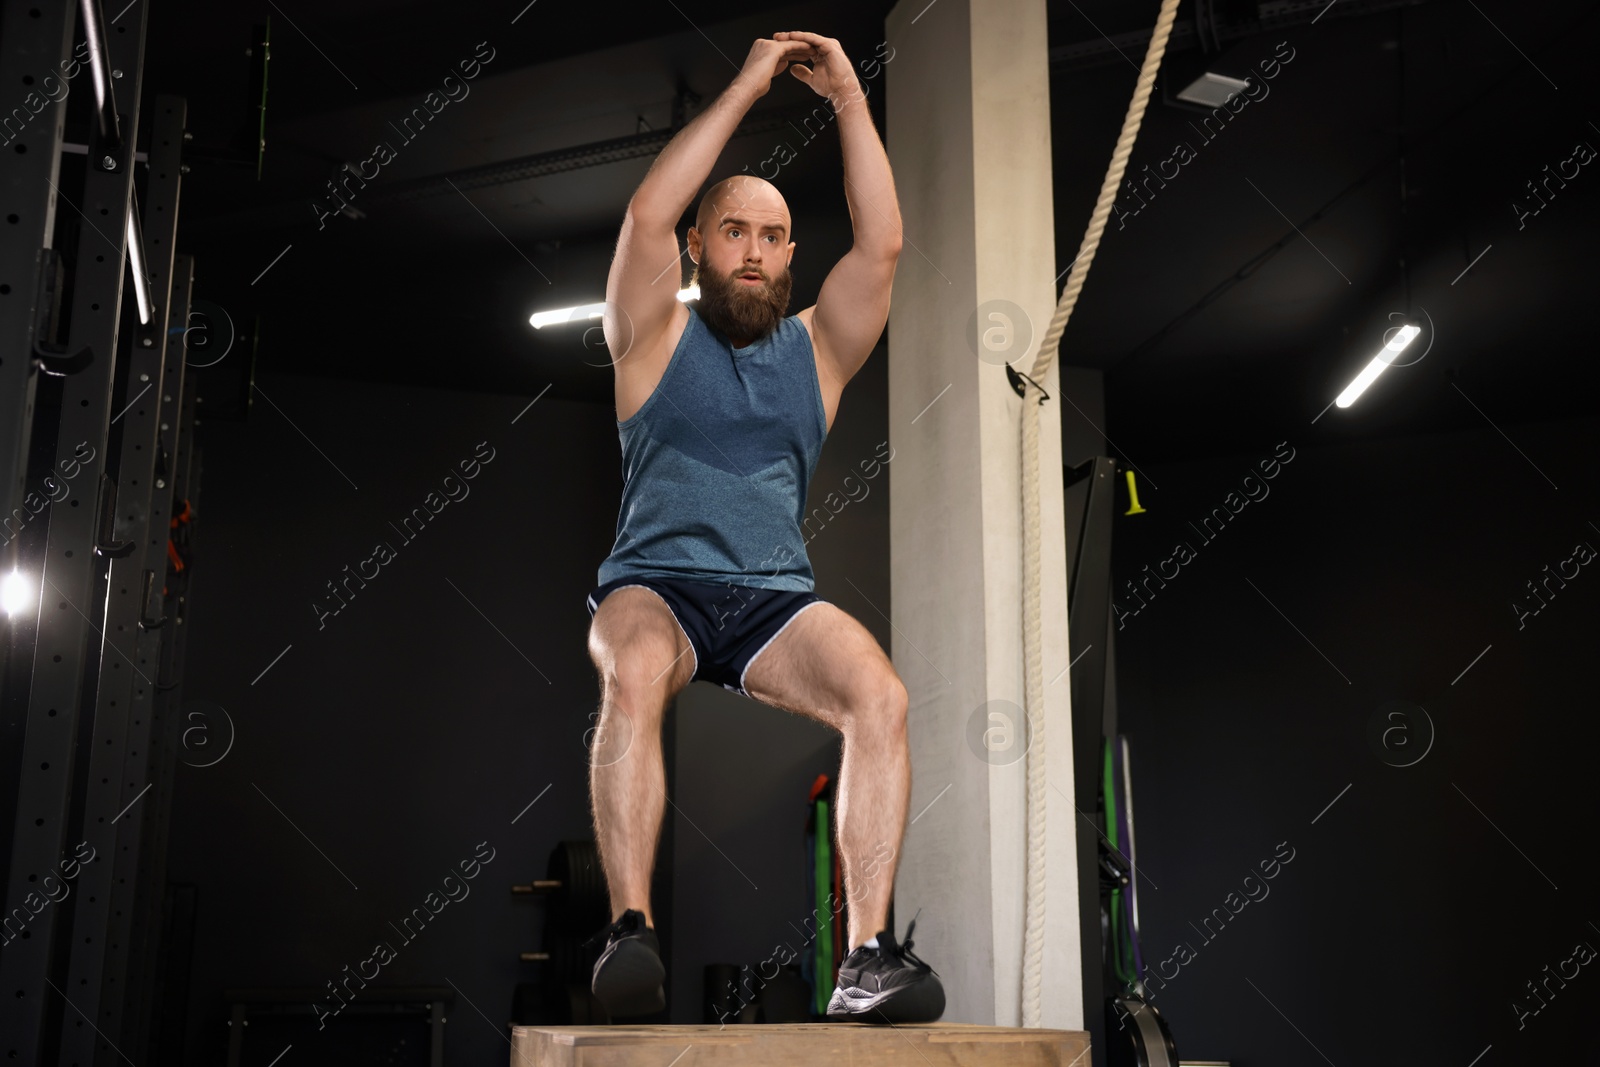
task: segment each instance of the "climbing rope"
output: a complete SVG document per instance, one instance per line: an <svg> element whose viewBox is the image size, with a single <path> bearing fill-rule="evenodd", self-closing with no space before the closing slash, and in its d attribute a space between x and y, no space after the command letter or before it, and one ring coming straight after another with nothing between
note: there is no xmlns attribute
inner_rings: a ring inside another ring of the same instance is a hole
<svg viewBox="0 0 1600 1067"><path fill-rule="evenodd" d="M1024 696L1031 737L1027 757L1027 835L1030 846L1027 861L1022 989L1022 1023L1028 1027L1039 1027L1041 1018L1041 988L1045 909L1045 824L1046 796L1041 631L1041 605L1039 452L1039 402L1025 402L1022 417ZM1049 327L1040 342L1031 373L1032 382L1042 382L1058 352L1060 339L1083 287L1123 177L1176 16L1179 0L1163 1L1129 107L1085 235Z"/></svg>

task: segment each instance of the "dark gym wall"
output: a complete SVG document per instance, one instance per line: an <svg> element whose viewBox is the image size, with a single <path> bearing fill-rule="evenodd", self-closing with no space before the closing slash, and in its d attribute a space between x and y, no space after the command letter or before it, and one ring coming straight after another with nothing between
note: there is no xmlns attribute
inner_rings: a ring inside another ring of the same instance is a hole
<svg viewBox="0 0 1600 1067"><path fill-rule="evenodd" d="M1188 523L1200 523L1284 438L1229 458L1147 465L1139 489L1147 514L1116 518L1114 570L1120 592L1187 542L1196 552L1116 633L1121 724L1131 743L1145 966L1171 979L1150 984L1182 1056L1242 1064L1471 1062L1491 1044L1495 1063L1571 1062L1574 1049L1600 1052L1585 1021L1583 975L1541 991L1548 1007L1519 1021L1512 1002L1538 1008L1524 983L1546 981L1581 942L1599 946L1587 838L1573 839L1574 820L1593 811L1593 655L1600 632L1600 581L1586 564L1519 627L1512 600L1537 608L1525 585L1572 556L1580 541L1600 549L1600 516L1589 507L1600 422L1591 419L1322 446L1289 434L1294 459L1244 490L1255 494L1208 544ZM1420 705L1428 714L1388 718L1390 699Z"/></svg>
<svg viewBox="0 0 1600 1067"><path fill-rule="evenodd" d="M560 839L590 837L584 737L598 694L585 646L589 617L583 601L612 539L621 476L613 410L595 405L514 397L267 375L262 378L249 424L206 421L202 558L197 558L184 707L206 700L224 708L237 733L230 752L213 766L178 768L170 877L199 885L199 921L188 1042L190 1062L219 1063L227 1034L220 999L227 986L321 986L360 964L383 939L398 953L374 983L458 986L447 1037L452 1063L502 1060L514 985L538 976L516 953L539 948L540 905L510 894L510 886L543 876L548 853ZM494 857L409 944L390 929L477 853L481 842ZM361 566L381 540L397 551L339 612L320 619L312 604L328 597L325 583ZM438 513L407 542L393 528L432 494ZM227 723L212 710L207 731L219 746ZM299 1062L317 1062L315 1045L303 1041L293 1052ZM216 759L191 744L190 764Z"/></svg>

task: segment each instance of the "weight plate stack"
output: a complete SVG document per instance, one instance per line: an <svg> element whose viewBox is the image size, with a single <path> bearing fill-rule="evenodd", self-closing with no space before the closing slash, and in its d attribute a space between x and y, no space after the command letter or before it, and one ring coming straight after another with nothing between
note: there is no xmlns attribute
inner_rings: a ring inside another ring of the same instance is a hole
<svg viewBox="0 0 1600 1067"><path fill-rule="evenodd" d="M597 845L593 840L569 840L560 842L552 851L547 866L547 879L560 883L547 899L542 944L551 959L544 965L541 980L544 991L543 1001L563 1018L551 1020L554 1025L583 1025L604 1021L590 991L592 968L603 946L599 944L584 947L583 942L610 924L610 901Z"/></svg>

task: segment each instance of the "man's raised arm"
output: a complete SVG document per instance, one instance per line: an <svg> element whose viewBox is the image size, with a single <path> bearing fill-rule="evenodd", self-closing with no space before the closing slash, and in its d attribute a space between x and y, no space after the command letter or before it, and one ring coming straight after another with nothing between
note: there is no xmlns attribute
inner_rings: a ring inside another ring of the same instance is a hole
<svg viewBox="0 0 1600 1067"><path fill-rule="evenodd" d="M736 128L754 102L769 91L772 79L791 63L812 58L812 46L806 41L761 39L754 41L742 70L708 108L677 133L657 157L630 200L607 284L605 334L616 363L636 344L648 344L664 330L673 313L681 273L671 269L680 253L675 236L676 224L708 176Z"/></svg>
<svg viewBox="0 0 1600 1067"><path fill-rule="evenodd" d="M835 110L840 135L846 197L854 234L853 246L828 274L819 292L812 318L820 365L840 390L848 383L869 356L883 332L888 316L893 277L903 241L903 226L890 165L882 142L874 126L864 93L838 41L810 32L778 33L779 40L809 42L816 57L812 69L793 67L794 76L828 99Z"/></svg>

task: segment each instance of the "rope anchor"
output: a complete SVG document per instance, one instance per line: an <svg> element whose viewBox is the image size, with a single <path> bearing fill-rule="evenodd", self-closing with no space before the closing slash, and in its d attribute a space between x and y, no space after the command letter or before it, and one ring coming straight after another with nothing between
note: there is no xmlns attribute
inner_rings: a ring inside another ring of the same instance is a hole
<svg viewBox="0 0 1600 1067"><path fill-rule="evenodd" d="M1026 398L1026 387L1023 383L1023 379L1032 384L1042 395L1037 402L1042 405L1050 397L1047 391L1032 378L1018 371L1008 363L1006 369L1008 380L1019 397Z"/></svg>

